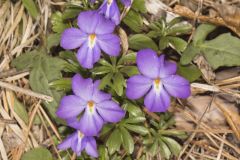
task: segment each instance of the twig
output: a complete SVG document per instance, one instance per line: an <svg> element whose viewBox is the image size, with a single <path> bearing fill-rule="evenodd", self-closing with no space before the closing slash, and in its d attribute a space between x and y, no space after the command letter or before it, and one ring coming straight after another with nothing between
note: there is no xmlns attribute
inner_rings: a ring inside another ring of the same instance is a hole
<svg viewBox="0 0 240 160"><path fill-rule="evenodd" d="M150 112L144 107L143 111L149 115L149 116L158 121L162 120L161 119L158 115L152 112Z"/></svg>
<svg viewBox="0 0 240 160"><path fill-rule="evenodd" d="M193 139L197 133L198 132L193 132L190 137L189 137L185 143L183 148L181 152L178 157L178 160L182 159L181 158L181 157L187 148L190 143ZM215 97L214 93L211 101L206 108L198 121L197 125L195 129L198 130L200 128L202 120L208 109L210 108Z"/></svg>
<svg viewBox="0 0 240 160"><path fill-rule="evenodd" d="M208 91L216 92L220 92L220 89L216 86L209 85L205 84L197 83L193 83L192 82L191 87L200 89Z"/></svg>
<svg viewBox="0 0 240 160"><path fill-rule="evenodd" d="M49 131L46 124L40 111L39 110L37 111L39 116L46 131L48 136L49 137L54 149L54 150L57 154L59 160L63 160L62 159L58 151L53 139L50 132Z"/></svg>
<svg viewBox="0 0 240 160"><path fill-rule="evenodd" d="M14 124L18 123L17 122L16 120L7 119L1 118L0 119L0 123Z"/></svg>
<svg viewBox="0 0 240 160"><path fill-rule="evenodd" d="M9 83L4 82L0 81L0 87L6 88L7 89L12 90L16 92L18 92L31 96L44 100L49 102L53 101L53 98L49 96L42 94L34 92L28 89L24 89Z"/></svg>
<svg viewBox="0 0 240 160"><path fill-rule="evenodd" d="M220 160L221 158L222 153L224 144L224 142L222 142L219 150L218 155L216 160ZM223 136L223 139L225 139L226 135L225 133Z"/></svg>
<svg viewBox="0 0 240 160"><path fill-rule="evenodd" d="M28 70L17 71L16 69L11 69L4 72L1 72L0 75L0 79L3 78L7 78L7 77L16 75L21 73L28 72Z"/></svg>

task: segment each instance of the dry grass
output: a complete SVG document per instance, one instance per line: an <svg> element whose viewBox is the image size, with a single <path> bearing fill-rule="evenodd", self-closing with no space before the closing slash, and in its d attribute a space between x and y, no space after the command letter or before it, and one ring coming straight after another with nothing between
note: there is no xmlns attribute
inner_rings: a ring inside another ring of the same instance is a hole
<svg viewBox="0 0 240 160"><path fill-rule="evenodd" d="M43 0L37 0L37 4L40 10L40 15L35 21L25 10L20 0L15 3L9 0L0 1L0 138L0 159L7 160L18 160L25 151L40 146L44 146L50 148L52 153L61 160L61 158L54 142L54 137L61 141L61 138L55 125L50 119L40 103L43 100L49 100L50 97L30 91L28 77L29 71L19 72L10 67L12 59L20 55L25 51L31 50L37 47L42 42L42 38L49 32L49 18L54 7L63 5L65 2L61 1ZM240 153L239 145L240 135L240 120L239 113L233 113L225 108L215 100L216 96L224 94L234 98L234 102L239 102L240 95L239 91L240 83L240 77L239 75L232 78L228 78L211 84L206 83L202 84L191 84L195 95L209 91L214 93L212 101L205 110L202 115L198 115L188 107L189 104L179 101L179 104L174 103L172 112L179 113L189 123L195 127L191 128L186 127L181 129L177 127L175 130L188 132L189 137L183 145L183 149L178 159L188 160L189 159L211 159L218 160L223 159L238 160ZM209 124L202 121L205 115L211 107L212 103L216 103L219 108L223 113L226 123L225 127L213 127ZM29 123L27 124L15 113L14 108L15 98L17 97L24 104L28 107ZM33 125L33 120L36 115L40 116L41 125ZM156 114L147 112L146 110L144 111L158 121L160 118ZM170 1L170 6L178 1ZM71 159L75 159L75 155L71 155ZM207 1L205 3L209 3L212 1Z"/></svg>

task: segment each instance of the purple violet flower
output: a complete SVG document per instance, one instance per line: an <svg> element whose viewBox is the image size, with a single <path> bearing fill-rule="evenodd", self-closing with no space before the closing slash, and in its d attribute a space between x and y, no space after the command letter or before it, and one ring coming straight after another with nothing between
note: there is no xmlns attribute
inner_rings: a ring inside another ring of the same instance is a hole
<svg viewBox="0 0 240 160"><path fill-rule="evenodd" d="M120 13L116 0L104 0L103 4L100 6L99 13L104 14L106 18L111 19L117 26L120 22ZM131 4L131 0L121 0L121 1L125 6L129 7Z"/></svg>
<svg viewBox="0 0 240 160"><path fill-rule="evenodd" d="M96 158L97 156L98 158L98 153L97 149L96 140L95 141L94 137L88 137L83 135L80 131L76 131L65 139L62 143L58 145L58 149L62 150L66 150L66 149L70 148L79 156L80 156L82 151L85 149L86 153L91 156Z"/></svg>
<svg viewBox="0 0 240 160"><path fill-rule="evenodd" d="M139 70L141 74L133 76L127 80L127 87L126 94L129 99L137 99L142 97L146 95L144 99L144 104L149 111L154 112L165 112L170 105L170 96L181 98L185 98L189 97L191 93L190 89L190 85L188 81L182 77L176 74L177 67L176 64L165 60L164 54L159 57L157 56L156 52L150 49L143 49L137 53L137 65Z"/></svg>
<svg viewBox="0 0 240 160"><path fill-rule="evenodd" d="M68 121L69 125L76 129L79 129L84 135L89 136L97 136L102 127L105 122L109 122L114 123L119 122L125 115L125 111L115 102L111 100L111 95L103 92L98 89L100 83L99 79L93 83L93 80L89 78L87 79L82 78L78 73L72 79L72 90L75 95L71 95L63 97L58 108L57 113L58 117L62 118ZM81 114L80 120L78 122L77 117Z"/></svg>
<svg viewBox="0 0 240 160"><path fill-rule="evenodd" d="M104 16L99 14L95 11L86 11L79 14L77 23L80 28L69 28L65 30L62 34L60 45L65 49L74 49L79 48L77 54L77 58L80 64L85 68L93 68L93 64L97 62L100 58L101 49L107 54L111 56L115 56L119 55L120 51L120 40L118 36L113 33L115 26L115 24L109 20L107 20Z"/></svg>

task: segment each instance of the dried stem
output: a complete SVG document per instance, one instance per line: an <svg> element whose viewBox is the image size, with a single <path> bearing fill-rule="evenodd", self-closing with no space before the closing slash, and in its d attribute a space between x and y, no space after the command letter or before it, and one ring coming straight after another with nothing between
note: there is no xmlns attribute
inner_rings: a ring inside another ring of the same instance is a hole
<svg viewBox="0 0 240 160"><path fill-rule="evenodd" d="M27 95L41 99L49 102L53 101L53 98L49 96L42 94L34 92L28 89L21 88L12 84L0 81L0 87L15 91L15 92L19 92Z"/></svg>

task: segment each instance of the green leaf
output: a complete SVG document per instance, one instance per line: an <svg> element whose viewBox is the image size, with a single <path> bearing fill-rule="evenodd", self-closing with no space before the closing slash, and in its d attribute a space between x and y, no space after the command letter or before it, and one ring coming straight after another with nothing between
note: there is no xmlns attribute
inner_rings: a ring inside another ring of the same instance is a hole
<svg viewBox="0 0 240 160"><path fill-rule="evenodd" d="M146 135L148 132L147 128L141 126L128 124L124 124L124 127L131 131L135 132L141 135Z"/></svg>
<svg viewBox="0 0 240 160"><path fill-rule="evenodd" d="M154 157L157 153L159 147L158 146L158 141L154 141L154 142L150 148L149 149L149 153L152 154L150 155Z"/></svg>
<svg viewBox="0 0 240 160"><path fill-rule="evenodd" d="M137 116L139 117L132 117L122 121L126 122L124 123L137 124L135 123L140 123L146 121L146 118L141 116Z"/></svg>
<svg viewBox="0 0 240 160"><path fill-rule="evenodd" d="M120 73L116 73L113 78L113 89L116 91L117 95L122 96L123 92L123 89L125 85L125 80L122 74Z"/></svg>
<svg viewBox="0 0 240 160"><path fill-rule="evenodd" d="M22 2L24 6L32 17L36 19L39 14L37 7L34 1L32 0L22 0Z"/></svg>
<svg viewBox="0 0 240 160"><path fill-rule="evenodd" d="M100 137L103 136L111 131L114 127L114 125L112 124L107 124L105 125L104 125L100 133Z"/></svg>
<svg viewBox="0 0 240 160"><path fill-rule="evenodd" d="M184 23L177 25L176 25L168 29L167 28L166 35L171 36L181 35L184 34L189 33L192 29L192 25L188 24L182 24Z"/></svg>
<svg viewBox="0 0 240 160"><path fill-rule="evenodd" d="M132 137L128 131L123 127L120 127L120 131L122 135L122 140L124 149L130 154L133 152L134 148L134 142Z"/></svg>
<svg viewBox="0 0 240 160"><path fill-rule="evenodd" d="M172 154L173 152L173 155L177 156L180 152L181 151L181 147L178 142L177 143L174 139L167 137L161 137L162 140L166 143L169 148L171 152Z"/></svg>
<svg viewBox="0 0 240 160"><path fill-rule="evenodd" d="M119 70L121 71L119 72L125 73L128 77L132 77L131 76L139 74L138 68L135 66L125 66Z"/></svg>
<svg viewBox="0 0 240 160"><path fill-rule="evenodd" d="M162 34L160 31L151 31L147 33L147 36L151 38L156 38L163 35ZM161 38L161 40L162 40L162 39Z"/></svg>
<svg viewBox="0 0 240 160"><path fill-rule="evenodd" d="M168 37L161 37L161 39L159 41L159 49L162 50L163 50L168 47L169 43L169 41Z"/></svg>
<svg viewBox="0 0 240 160"><path fill-rule="evenodd" d="M111 84L111 80L113 75L113 73L108 73L107 75L102 78L99 86L99 89L104 89L107 85Z"/></svg>
<svg viewBox="0 0 240 160"><path fill-rule="evenodd" d="M27 151L29 152L24 153L22 157L21 156L21 160L53 160L53 158L49 150L45 149L46 148L38 147L40 148L35 148L31 150Z"/></svg>
<svg viewBox="0 0 240 160"><path fill-rule="evenodd" d="M169 28L173 27L173 26L178 24L184 19L181 17L177 17L173 19L167 24Z"/></svg>
<svg viewBox="0 0 240 160"><path fill-rule="evenodd" d="M106 143L106 145L108 148L110 154L112 154L116 151L119 151L120 147L122 142L120 137L122 136L120 131L119 129L115 129L109 137Z"/></svg>
<svg viewBox="0 0 240 160"><path fill-rule="evenodd" d="M54 98L55 99L51 102L44 102L44 105L48 111L51 117L59 121L60 122L55 113L58 106L58 104L63 94L63 92L57 91L50 88L49 83L55 80L62 78L61 71L61 70L64 66L64 61L58 58L54 58L46 55L42 55L33 63L35 63L33 68L30 73L30 85L33 91L34 91L48 95Z"/></svg>
<svg viewBox="0 0 240 160"><path fill-rule="evenodd" d="M201 53L200 49L197 47L193 46L192 42L191 44L188 45L188 46L184 51L180 60L180 62L182 65L186 65L190 63L197 54Z"/></svg>
<svg viewBox="0 0 240 160"><path fill-rule="evenodd" d="M58 79L60 80L56 80L50 83L49 84L50 87L56 90L60 91L62 90L66 92L71 91L71 79Z"/></svg>
<svg viewBox="0 0 240 160"><path fill-rule="evenodd" d="M68 25L64 23L63 17L61 12L58 11L54 13L51 18L52 28L53 31L57 33L62 33L65 29L69 27Z"/></svg>
<svg viewBox="0 0 240 160"><path fill-rule="evenodd" d="M195 45L200 44L204 42L208 34L212 32L212 31L216 29L216 26L215 26L211 24L203 24L201 25L197 28L195 33L193 37L193 44Z"/></svg>
<svg viewBox="0 0 240 160"><path fill-rule="evenodd" d="M67 19L74 18L78 16L81 11L81 8L77 6L78 7L74 7L66 8L63 13L63 16L62 16L64 20Z"/></svg>
<svg viewBox="0 0 240 160"><path fill-rule="evenodd" d="M108 66L98 66L100 67L95 67L91 70L93 75L100 75L108 73L112 70L112 68Z"/></svg>
<svg viewBox="0 0 240 160"><path fill-rule="evenodd" d="M205 57L209 63L213 68L213 69L217 69L218 67L225 66L229 66L227 67L234 66L239 66L240 64L240 39L231 35L230 33L225 33L227 34L223 34L214 39L209 41L206 41L198 47L203 51Z"/></svg>
<svg viewBox="0 0 240 160"><path fill-rule="evenodd" d="M131 10L130 10L123 20L124 23L135 32L139 33L140 32L141 32L143 25L143 21L141 16L138 12Z"/></svg>
<svg viewBox="0 0 240 160"><path fill-rule="evenodd" d="M101 59L97 62L104 66L112 67L112 66L108 61L104 59Z"/></svg>
<svg viewBox="0 0 240 160"><path fill-rule="evenodd" d="M106 149L104 145L100 145L98 148L100 149L98 149L99 151L99 160L109 160L109 158L107 148Z"/></svg>
<svg viewBox="0 0 240 160"><path fill-rule="evenodd" d="M139 109L141 108L129 102L128 102L124 104L123 107L124 109L128 111L131 115L136 117L139 116L143 116L144 115L141 109Z"/></svg>
<svg viewBox="0 0 240 160"><path fill-rule="evenodd" d="M55 46L59 45L60 41L60 39L61 35L59 34L50 34L47 38L47 49L49 50L54 46Z"/></svg>
<svg viewBox="0 0 240 160"><path fill-rule="evenodd" d="M177 73L185 78L191 82L192 82L196 80L200 77L202 73L201 72L196 66L191 64L186 66L185 66L178 64L178 69Z"/></svg>
<svg viewBox="0 0 240 160"><path fill-rule="evenodd" d="M118 65L131 63L135 63L136 61L136 52L133 52L122 56L118 62Z"/></svg>
<svg viewBox="0 0 240 160"><path fill-rule="evenodd" d="M14 99L14 110L17 115L26 123L24 124L28 124L29 120L28 118L28 114L25 106L20 102L18 100L15 96Z"/></svg>
<svg viewBox="0 0 240 160"><path fill-rule="evenodd" d="M174 49L179 52L180 52L184 51L187 45L187 42L184 40L180 38L176 37L168 36L167 38L169 42L169 45Z"/></svg>
<svg viewBox="0 0 240 160"><path fill-rule="evenodd" d="M159 150L161 154L162 157L168 159L170 159L171 153L171 152L167 145L161 140L159 140Z"/></svg>
<svg viewBox="0 0 240 160"><path fill-rule="evenodd" d="M59 52L59 57L60 57L69 61L79 63L76 57L76 54L74 52L70 51L63 51Z"/></svg>
<svg viewBox="0 0 240 160"><path fill-rule="evenodd" d="M155 42L150 38L143 34L136 34L132 36L129 39L129 47L132 49L139 50L147 48L150 48L156 51L158 50L158 48Z"/></svg>
<svg viewBox="0 0 240 160"><path fill-rule="evenodd" d="M40 54L44 54L40 52L42 51L33 50L33 51L25 53L18 57L13 60L11 64L12 66L17 68L17 70L21 70L28 69L32 67L33 67L34 63L40 56Z"/></svg>
<svg viewBox="0 0 240 160"><path fill-rule="evenodd" d="M133 8L131 9L135 9L133 10L138 11L142 13L146 13L147 11L145 4L145 0L134 0L131 7Z"/></svg>
<svg viewBox="0 0 240 160"><path fill-rule="evenodd" d="M188 137L187 133L183 131L179 131L168 129L170 130L160 130L157 132L161 135L166 136L176 137L180 139L184 139Z"/></svg>

